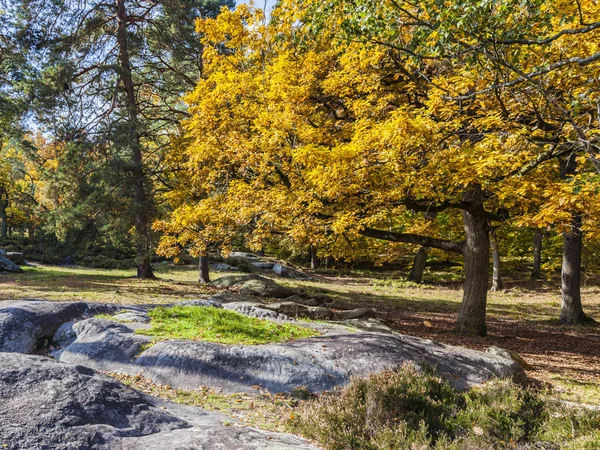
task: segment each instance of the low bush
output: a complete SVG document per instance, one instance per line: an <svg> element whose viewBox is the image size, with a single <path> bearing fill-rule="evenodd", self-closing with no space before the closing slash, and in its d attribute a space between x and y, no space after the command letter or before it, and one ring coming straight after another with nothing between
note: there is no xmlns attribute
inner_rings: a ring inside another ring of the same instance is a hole
<svg viewBox="0 0 600 450"><path fill-rule="evenodd" d="M570 408L551 398L547 392L537 392L505 380L496 380L466 392L458 392L428 366L419 371L414 365L406 365L401 368L354 380L342 389L307 402L291 420L290 425L306 437L316 440L329 450L348 450L505 449L556 449L565 448L600 449L600 412Z"/></svg>

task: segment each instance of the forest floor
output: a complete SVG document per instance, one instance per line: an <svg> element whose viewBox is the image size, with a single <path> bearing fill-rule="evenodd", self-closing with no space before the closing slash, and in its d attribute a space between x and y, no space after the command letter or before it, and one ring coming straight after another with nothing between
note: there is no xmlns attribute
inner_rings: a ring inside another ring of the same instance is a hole
<svg viewBox="0 0 600 450"><path fill-rule="evenodd" d="M572 327L563 326L557 322L560 305L560 289L556 281L522 281L510 279L505 280L505 291L490 293L488 297L488 337L462 337L452 330L462 295L461 281L444 282L435 280L457 278L451 273L438 273L425 284L418 285L404 281L399 273L376 271L324 271L315 274L312 280L304 281L275 279L281 284L310 293L322 292L335 299L337 305L345 304L349 307L375 307L380 319L401 333L433 339L440 342L483 350L494 345L515 351L532 366L527 372L529 377L542 383L550 384L562 398L574 402L600 405L600 324ZM133 271L106 269L69 268L40 265L34 268L25 268L25 274L0 274L0 300L23 298L35 298L59 301L74 301L79 300L131 304L170 303L215 291L197 283L197 268L190 266L176 266L160 264L156 266L157 281L141 281L131 277ZM600 279L589 278L581 291L586 312L600 321ZM223 276L217 272L214 277Z"/></svg>

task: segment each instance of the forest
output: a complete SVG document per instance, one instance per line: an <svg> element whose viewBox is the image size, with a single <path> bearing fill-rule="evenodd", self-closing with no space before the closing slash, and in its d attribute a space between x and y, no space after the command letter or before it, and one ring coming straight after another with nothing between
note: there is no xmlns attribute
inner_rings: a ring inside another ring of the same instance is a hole
<svg viewBox="0 0 600 450"><path fill-rule="evenodd" d="M462 346L468 359L488 346L525 370L528 388L500 385L464 392L439 374L446 361L429 348L412 358L385 353L379 358L392 364L369 370L350 365L339 399L313 395L335 387L306 374L306 397L280 400L292 423L273 429L302 435L313 443L291 443L289 448L363 449L490 448L600 448L600 329L593 317L600 318L600 6L596 0L279 0L271 7L225 0L0 0L0 291L0 351L37 354L111 373L140 391L171 401L191 395L168 390L211 385L212 378L188 387L165 376L132 379L133 369L69 357L70 345L53 343L67 321L91 320L114 324L118 307L130 315L117 323L145 323L133 330L138 347L122 361L134 361L173 339L243 345L322 339L340 332L338 321L363 331L440 341L449 353ZM38 332L27 350L13 350L2 317L4 304L31 298L58 303L56 328ZM0 426L0 443L9 448L35 448L13 430ZM64 305L88 301L86 312L65 320ZM378 352L352 336L338 335L357 352ZM589 405L585 417L555 405L561 402ZM454 366L448 373L471 384L479 376ZM268 392L297 392L296 384L280 382ZM243 316L224 317L210 309L216 303ZM493 417L493 402L510 411L506 417ZM572 425L565 431L552 422L553 413ZM243 399L262 408L269 411L271 400ZM420 394L424 410L407 410ZM89 448L72 440L63 448ZM397 358L423 365L417 371ZM257 353L249 364L268 357ZM254 326L274 339L260 337ZM435 422L440 415L454 422Z"/></svg>

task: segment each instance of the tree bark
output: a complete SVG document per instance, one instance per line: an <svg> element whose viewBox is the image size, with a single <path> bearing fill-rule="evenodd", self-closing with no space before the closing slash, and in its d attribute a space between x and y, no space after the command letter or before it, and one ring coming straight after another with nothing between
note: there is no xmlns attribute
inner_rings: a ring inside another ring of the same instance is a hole
<svg viewBox="0 0 600 450"><path fill-rule="evenodd" d="M319 268L319 261L318 256L317 249L314 245L310 245L309 248L309 253L311 269L315 270Z"/></svg>
<svg viewBox="0 0 600 450"><path fill-rule="evenodd" d="M570 231L564 233L563 259L562 264L561 281L562 301L561 305L560 322L567 324L579 324L585 322L587 318L583 311L581 299L581 268L582 246L582 230L581 232L582 221L581 214L577 213L573 215Z"/></svg>
<svg viewBox="0 0 600 450"><path fill-rule="evenodd" d="M132 76L130 60L128 51L127 28L127 22L128 18L125 5L125 0L116 0L117 12L117 42L119 49L119 61L120 65L119 72L120 78L125 94L125 102L128 118L128 145L130 149L132 158L132 166L131 171L133 190L134 216L136 240L136 247L137 277L145 279L155 279L150 262L151 253L150 236L151 207L147 192L140 139L139 120L139 110L135 95L135 90Z"/></svg>
<svg viewBox="0 0 600 450"><path fill-rule="evenodd" d="M407 280L417 283L421 283L424 270L426 266L428 249L429 248L421 246L417 252L414 258L412 267L409 275Z"/></svg>
<svg viewBox="0 0 600 450"><path fill-rule="evenodd" d="M503 284L501 274L501 263L498 245L494 230L492 230L490 238L490 242L492 251L492 257L493 269L492 284L491 291L499 291L503 289Z"/></svg>
<svg viewBox="0 0 600 450"><path fill-rule="evenodd" d="M199 255L199 282L202 283L208 283L210 282L209 273L209 258L207 253L206 253Z"/></svg>
<svg viewBox="0 0 600 450"><path fill-rule="evenodd" d="M483 197L480 188L464 196L471 199L471 206L463 211L463 217L465 233L464 260L465 281L463 299L459 310L456 330L461 334L485 336L487 332L486 323L486 310L488 282L489 248L489 230L485 211L483 205Z"/></svg>
<svg viewBox="0 0 600 450"><path fill-rule="evenodd" d="M2 201L0 201L0 219L1 223L0 236L5 239L8 235L8 221L6 209L6 203Z"/></svg>
<svg viewBox="0 0 600 450"><path fill-rule="evenodd" d="M538 280L541 276L541 261L542 251L543 237L542 230L538 228L535 230L533 244L533 268L531 276L531 280Z"/></svg>

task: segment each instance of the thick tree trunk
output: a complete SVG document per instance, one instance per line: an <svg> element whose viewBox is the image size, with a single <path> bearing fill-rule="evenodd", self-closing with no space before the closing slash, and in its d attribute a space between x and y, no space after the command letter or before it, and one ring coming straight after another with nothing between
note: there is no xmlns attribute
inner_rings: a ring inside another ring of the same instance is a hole
<svg viewBox="0 0 600 450"><path fill-rule="evenodd" d="M492 250L492 257L493 269L492 284L491 291L499 291L503 289L503 284L501 274L501 263L498 245L496 237L494 232L492 231L490 238L490 242Z"/></svg>
<svg viewBox="0 0 600 450"><path fill-rule="evenodd" d="M335 263L335 259L331 256L327 256L325 260L325 267L326 269L330 269L334 268Z"/></svg>
<svg viewBox="0 0 600 450"><path fill-rule="evenodd" d="M538 280L541 276L541 261L542 251L543 235L541 230L539 228L535 230L533 242L533 268L531 276L531 280Z"/></svg>
<svg viewBox="0 0 600 450"><path fill-rule="evenodd" d="M562 298L560 318L560 323L571 324L576 324L583 323L587 318L583 311L581 299L581 268L582 246L582 230L581 232L582 221L581 214L577 213L573 215L570 231L564 233L564 239L561 281Z"/></svg>
<svg viewBox="0 0 600 450"><path fill-rule="evenodd" d="M409 275L407 280L417 283L421 283L424 270L426 266L428 249L427 247L420 247L414 258L412 267Z"/></svg>
<svg viewBox="0 0 600 450"><path fill-rule="evenodd" d="M319 268L319 261L318 256L317 249L314 245L310 245L309 249L310 265L312 270L315 270Z"/></svg>
<svg viewBox="0 0 600 450"><path fill-rule="evenodd" d="M136 246L137 277L147 279L155 278L152 269L150 261L151 252L150 237L151 205L147 194L140 139L139 120L139 113L132 76L130 60L128 51L127 28L127 22L128 18L125 5L125 0L116 0L118 25L117 34L117 42L119 49L119 74L126 96L125 95L129 129L128 136L128 144L131 151L132 160L131 175L132 176Z"/></svg>
<svg viewBox="0 0 600 450"><path fill-rule="evenodd" d="M465 196L465 200L469 201L473 204L467 209L463 211L463 217L465 233L464 258L464 264L465 278L463 299L459 311L456 330L462 334L486 336L487 332L486 323L486 310L488 282L489 248L489 232L480 189Z"/></svg>
<svg viewBox="0 0 600 450"><path fill-rule="evenodd" d="M209 259L208 254L204 253L206 254L201 254L199 257L199 282L202 283L208 283L210 282L209 273Z"/></svg>

